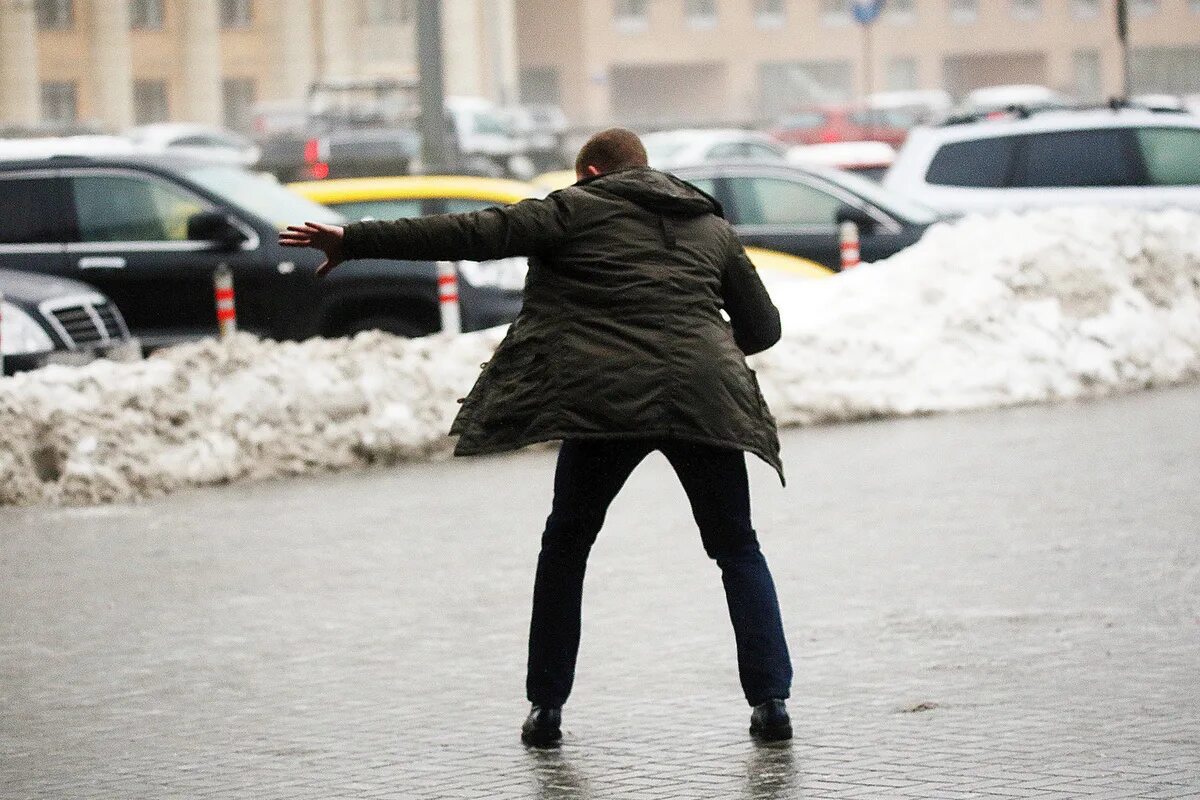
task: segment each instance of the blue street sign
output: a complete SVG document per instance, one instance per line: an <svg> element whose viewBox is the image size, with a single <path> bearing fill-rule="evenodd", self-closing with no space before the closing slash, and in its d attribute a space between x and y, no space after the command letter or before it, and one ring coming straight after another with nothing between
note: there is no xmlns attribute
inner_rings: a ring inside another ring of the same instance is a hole
<svg viewBox="0 0 1200 800"><path fill-rule="evenodd" d="M876 20L882 11L885 4L885 0L852 0L851 6L854 17L862 25L869 25Z"/></svg>

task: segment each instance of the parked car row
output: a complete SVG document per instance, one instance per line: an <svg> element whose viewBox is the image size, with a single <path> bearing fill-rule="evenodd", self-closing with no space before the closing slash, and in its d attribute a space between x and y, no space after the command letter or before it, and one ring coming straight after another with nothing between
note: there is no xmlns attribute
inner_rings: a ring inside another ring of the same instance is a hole
<svg viewBox="0 0 1200 800"><path fill-rule="evenodd" d="M219 265L226 264L234 271L239 327L277 340L346 335L373 327L412 337L439 329L435 263L400 261L354 261L319 282L314 275L320 253L279 247L277 230L301 219L341 224L346 217L304 198L269 179L232 167L216 166L187 159L125 156L100 158L70 157L0 163L0 267L82 281L113 300L133 334L149 349L217 333L212 274ZM485 284L462 287L462 321L466 331L487 327L512 319L521 304L520 286L508 288Z"/></svg>

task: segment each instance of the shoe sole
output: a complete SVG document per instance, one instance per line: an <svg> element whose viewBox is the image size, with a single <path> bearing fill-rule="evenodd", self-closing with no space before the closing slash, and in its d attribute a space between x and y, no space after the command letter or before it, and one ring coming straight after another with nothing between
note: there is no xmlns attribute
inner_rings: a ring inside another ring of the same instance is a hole
<svg viewBox="0 0 1200 800"><path fill-rule="evenodd" d="M521 741L527 746L545 749L560 747L562 736L561 730L556 730L551 732L522 732L521 737Z"/></svg>
<svg viewBox="0 0 1200 800"><path fill-rule="evenodd" d="M752 737L761 741L770 742L789 740L793 738L793 733L791 725L766 728L761 728L751 727L749 731Z"/></svg>

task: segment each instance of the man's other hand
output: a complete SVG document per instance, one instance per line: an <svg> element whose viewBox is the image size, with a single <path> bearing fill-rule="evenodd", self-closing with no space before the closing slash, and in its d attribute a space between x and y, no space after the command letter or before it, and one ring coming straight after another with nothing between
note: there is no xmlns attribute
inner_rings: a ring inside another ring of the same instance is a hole
<svg viewBox="0 0 1200 800"><path fill-rule="evenodd" d="M318 268L316 272L317 276L324 276L343 261L343 227L312 222L306 222L302 225L289 226L279 234L279 244L290 247L311 247L321 250L325 255L326 259Z"/></svg>

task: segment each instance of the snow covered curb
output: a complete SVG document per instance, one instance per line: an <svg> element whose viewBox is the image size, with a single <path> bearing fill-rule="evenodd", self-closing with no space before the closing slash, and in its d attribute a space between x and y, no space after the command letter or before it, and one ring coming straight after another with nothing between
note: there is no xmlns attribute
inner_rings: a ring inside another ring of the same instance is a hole
<svg viewBox="0 0 1200 800"><path fill-rule="evenodd" d="M785 338L777 347L751 360L772 409L783 425L956 410L1079 397L1200 377L1200 216L1175 211L1141 215L1094 209L967 219L931 230L920 243L892 258L822 282L766 277L784 316ZM347 340L272 343L241 336L225 346L212 341L179 347L134 364L98 362L82 368L54 367L0 381L0 505L43 503L83 504L137 500L185 487L433 457L449 452L446 431L462 397L504 332L494 331L407 341L372 332Z"/></svg>

